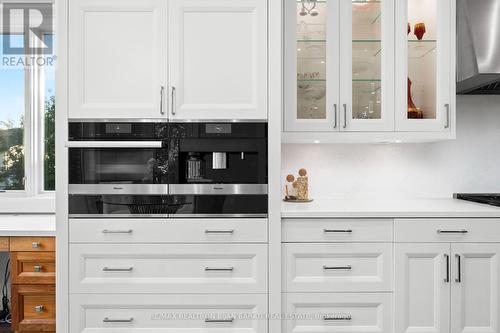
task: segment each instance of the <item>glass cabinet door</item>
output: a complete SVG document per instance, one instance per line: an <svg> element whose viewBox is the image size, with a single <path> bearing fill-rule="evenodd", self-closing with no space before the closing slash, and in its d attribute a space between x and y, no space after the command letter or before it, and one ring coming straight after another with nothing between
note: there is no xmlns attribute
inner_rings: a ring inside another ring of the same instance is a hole
<svg viewBox="0 0 500 333"><path fill-rule="evenodd" d="M285 0L285 88L286 94L284 131L339 131L338 109L339 93L339 0Z"/></svg>
<svg viewBox="0 0 500 333"><path fill-rule="evenodd" d="M341 110L341 131L394 131L394 125L394 32L394 0L342 0L341 7Z"/></svg>
<svg viewBox="0 0 500 333"><path fill-rule="evenodd" d="M455 8L452 0L405 0L396 2L396 44L396 63L397 69L396 84L396 131L450 131L453 116L452 112L452 100L455 84L454 79L455 57L453 37L455 33L454 22Z"/></svg>

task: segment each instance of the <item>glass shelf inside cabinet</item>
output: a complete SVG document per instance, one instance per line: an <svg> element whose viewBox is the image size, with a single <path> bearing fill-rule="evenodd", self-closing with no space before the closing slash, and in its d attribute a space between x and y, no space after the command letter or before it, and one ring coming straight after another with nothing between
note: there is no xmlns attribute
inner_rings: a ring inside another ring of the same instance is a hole
<svg viewBox="0 0 500 333"><path fill-rule="evenodd" d="M327 12L326 8L327 4L326 1L322 1L304 0L305 1L297 1L297 35L296 39L297 55L297 118L313 120L316 119L326 119L326 50L327 42L326 37Z"/></svg>
<svg viewBox="0 0 500 333"><path fill-rule="evenodd" d="M437 80L436 57L437 43L436 39L437 33L437 7L440 0L408 0L408 19L408 41L407 45L408 51L408 60L407 97L408 102L407 119L436 119L436 88Z"/></svg>
<svg viewBox="0 0 500 333"><path fill-rule="evenodd" d="M381 58L382 54L381 25L381 1L352 1L352 16L353 14L352 26L352 119L382 119L381 108Z"/></svg>

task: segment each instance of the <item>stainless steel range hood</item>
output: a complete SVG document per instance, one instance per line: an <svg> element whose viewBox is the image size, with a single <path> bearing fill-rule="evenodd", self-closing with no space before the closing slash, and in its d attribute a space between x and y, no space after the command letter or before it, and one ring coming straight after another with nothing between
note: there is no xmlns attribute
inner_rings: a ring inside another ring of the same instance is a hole
<svg viewBox="0 0 500 333"><path fill-rule="evenodd" d="M500 0L457 0L457 94L500 94Z"/></svg>

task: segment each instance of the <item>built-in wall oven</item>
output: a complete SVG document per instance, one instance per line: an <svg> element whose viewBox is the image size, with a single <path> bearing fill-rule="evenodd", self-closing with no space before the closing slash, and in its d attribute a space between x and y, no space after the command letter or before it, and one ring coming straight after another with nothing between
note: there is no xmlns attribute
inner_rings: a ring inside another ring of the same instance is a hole
<svg viewBox="0 0 500 333"><path fill-rule="evenodd" d="M156 217L267 217L267 125L262 123L133 123L73 122L69 124L69 213L71 218Z"/></svg>

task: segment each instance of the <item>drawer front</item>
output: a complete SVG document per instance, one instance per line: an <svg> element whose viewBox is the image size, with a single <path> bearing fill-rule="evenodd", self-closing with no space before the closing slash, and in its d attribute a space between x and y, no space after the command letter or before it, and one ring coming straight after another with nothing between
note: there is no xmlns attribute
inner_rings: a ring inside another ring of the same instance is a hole
<svg viewBox="0 0 500 333"><path fill-rule="evenodd" d="M13 252L19 251L36 252L55 251L55 237L11 237L10 242L10 251Z"/></svg>
<svg viewBox="0 0 500 333"><path fill-rule="evenodd" d="M392 244L283 244L283 290L287 292L359 292L392 291L393 257Z"/></svg>
<svg viewBox="0 0 500 333"><path fill-rule="evenodd" d="M267 295L219 295L215 297L208 295L104 295L70 295L70 332L75 333L127 333L131 332L140 333L160 332L165 333L199 333L203 332L246 333L267 333L267 321L263 315L267 312Z"/></svg>
<svg viewBox="0 0 500 333"><path fill-rule="evenodd" d="M482 219L399 219L395 221L395 241L398 242L490 242L500 242L500 219Z"/></svg>
<svg viewBox="0 0 500 333"><path fill-rule="evenodd" d="M320 332L337 333L364 333L368 332L387 333L391 333L393 329L391 321L392 315L392 294L284 294L283 299L283 305L287 310L287 314L292 317L287 319L283 323L282 333L316 333Z"/></svg>
<svg viewBox="0 0 500 333"><path fill-rule="evenodd" d="M10 257L11 261L12 283L15 284L55 284L55 252L12 252Z"/></svg>
<svg viewBox="0 0 500 333"><path fill-rule="evenodd" d="M56 308L55 303L55 286L50 286L12 285L12 325L15 331L46 332L50 332L55 331Z"/></svg>
<svg viewBox="0 0 500 333"><path fill-rule="evenodd" d="M109 292L124 293L154 293L159 292L176 293L267 293L267 245L237 244L167 244L115 245L109 244L93 245L71 244L70 249L70 291L76 293Z"/></svg>
<svg viewBox="0 0 500 333"><path fill-rule="evenodd" d="M176 242L212 243L221 242L227 243L234 242L248 242L263 243L267 242L267 219L204 219L162 220L140 220L136 219L112 220L92 220L70 220L70 242L93 243L124 243L159 242L163 243Z"/></svg>
<svg viewBox="0 0 500 333"><path fill-rule="evenodd" d="M388 219L364 219L362 220L354 219L284 219L282 223L282 236L284 242L392 242L393 238L393 221Z"/></svg>

